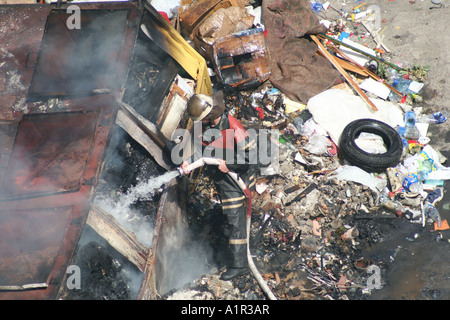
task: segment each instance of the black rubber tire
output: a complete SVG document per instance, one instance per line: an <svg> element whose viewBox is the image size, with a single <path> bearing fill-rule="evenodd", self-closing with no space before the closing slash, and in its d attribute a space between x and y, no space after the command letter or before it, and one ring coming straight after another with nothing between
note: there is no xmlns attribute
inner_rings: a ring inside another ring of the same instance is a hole
<svg viewBox="0 0 450 320"><path fill-rule="evenodd" d="M399 163L402 156L403 148L402 139L396 130L384 122L372 119L358 119L348 124L344 129L340 137L339 143L339 147L341 155L344 158L351 164L360 168L368 172L374 172L378 173L383 172L390 167L394 167ZM367 152L358 147L355 141L362 132L372 133L377 135L382 138L387 149L386 153L376 154Z"/></svg>

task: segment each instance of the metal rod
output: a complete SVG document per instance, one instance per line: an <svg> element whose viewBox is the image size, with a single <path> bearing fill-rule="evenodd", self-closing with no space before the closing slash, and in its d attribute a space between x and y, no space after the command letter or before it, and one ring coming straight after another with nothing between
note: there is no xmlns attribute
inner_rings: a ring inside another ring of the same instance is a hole
<svg viewBox="0 0 450 320"><path fill-rule="evenodd" d="M367 53L343 42L324 34L318 34L317 36L323 39L326 39L339 44L347 47L359 53L374 59L387 65L397 70L402 71L406 71L405 69L401 67L388 62L378 57Z"/></svg>
<svg viewBox="0 0 450 320"><path fill-rule="evenodd" d="M25 290L40 289L44 289L48 287L48 284L46 283L31 283L33 284L14 285L0 285L0 291L20 291Z"/></svg>

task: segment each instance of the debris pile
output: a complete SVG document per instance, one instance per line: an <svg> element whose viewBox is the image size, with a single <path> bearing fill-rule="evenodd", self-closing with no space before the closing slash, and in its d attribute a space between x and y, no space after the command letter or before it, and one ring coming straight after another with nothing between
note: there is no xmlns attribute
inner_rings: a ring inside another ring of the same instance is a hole
<svg viewBox="0 0 450 320"><path fill-rule="evenodd" d="M424 66L402 66L388 62L390 51L383 42L383 30L379 20L379 8L361 3L352 8L344 1L304 1L321 24L307 41L314 46L314 56L331 71L330 85L316 94L317 87L312 84L302 97L290 93L291 87L274 77L274 69L268 79L260 74L251 79L238 76L243 64L260 66L252 51L239 59L229 59L213 49L218 40L210 41L219 31L206 32L199 21L187 21L188 17L201 17L202 0L182 7L180 22L186 32L196 38L193 44L207 59L216 76L214 85L227 93L227 111L241 121L246 128L279 129L279 165L272 173L259 176L253 196L250 246L256 265L278 299L366 299L374 287L367 284L373 262L361 255L364 248L383 241L386 233L405 224L431 225L433 231L448 230L448 223L438 213L435 206L444 194L443 184L449 177L443 156L431 144L427 134L428 126L437 125L447 120L446 110L434 110L426 103L433 93L425 85L428 68ZM265 299L263 292L250 274L227 282L218 279L224 259L220 249L227 245L218 227L223 220L213 182L207 175L201 175L190 197L188 208L189 225L198 239L210 243L216 254L210 261L212 268L210 273L164 296L165 299ZM257 18L252 27L271 35L302 29L286 17L283 29L270 29ZM223 58L231 61L226 82L217 61ZM258 3L247 1L245 8L250 12L268 12ZM242 21L233 25L241 29L226 32L242 34L249 17L244 13ZM264 59L274 59L269 39ZM222 17L223 11L209 9L209 25L215 14ZM287 10L293 2L281 0L279 10ZM231 1L223 1L225 7L242 6ZM377 266L383 269L383 261L377 261ZM351 132L349 126L353 121L356 125ZM300 38L306 37L305 33L295 35ZM244 76L253 77L247 71ZM274 65L266 60L265 65Z"/></svg>

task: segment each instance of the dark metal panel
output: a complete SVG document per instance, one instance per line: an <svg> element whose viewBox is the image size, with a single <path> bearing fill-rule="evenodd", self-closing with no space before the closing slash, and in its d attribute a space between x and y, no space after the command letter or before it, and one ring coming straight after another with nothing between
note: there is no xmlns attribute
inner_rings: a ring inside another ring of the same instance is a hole
<svg viewBox="0 0 450 320"><path fill-rule="evenodd" d="M37 209L26 210L0 211L0 286L4 286L8 285L15 286L40 283L46 283L55 261L63 240L65 231L69 221L72 211L70 207L57 208Z"/></svg>
<svg viewBox="0 0 450 320"><path fill-rule="evenodd" d="M7 172L0 187L0 199L5 199L19 197L26 197L52 193L75 191L80 188L81 179L85 169L88 157L91 152L92 143L98 117L97 112L74 112L70 113L56 113L25 116L21 122Z"/></svg>
<svg viewBox="0 0 450 320"><path fill-rule="evenodd" d="M54 97L40 95L41 101L27 101L30 86L35 70L47 20L50 10L57 8L63 11L71 4L15 6L0 6L0 47L2 51L2 62L0 66L0 156L0 195L1 199L0 218L0 271L3 281L0 285L20 285L35 281L44 282L49 287L32 290L0 290L0 299L56 299L60 287L85 223L105 156L117 111L116 99L128 73L141 14L137 4L129 2L77 4L83 10L124 11L128 13L124 21L117 21L114 30L121 30L122 37L117 51L103 57L114 76L94 88L104 89L104 83L109 84L108 90L97 92L102 94L78 96L75 88L68 86L70 99L46 99ZM29 252L23 248L33 248Z"/></svg>
<svg viewBox="0 0 450 320"><path fill-rule="evenodd" d="M130 69L124 92L123 101L135 109L140 115L156 124L161 112L161 104L178 72L177 66L174 60L168 54L161 50L159 46L140 31L138 39L137 39Z"/></svg>
<svg viewBox="0 0 450 320"><path fill-rule="evenodd" d="M125 28L129 10L89 10L80 10L80 28L67 29L67 21L73 13L68 13L64 10L52 10L48 17L37 64L29 92L31 97L42 96L56 96L83 95L103 92L114 88L115 74L115 69L122 46Z"/></svg>

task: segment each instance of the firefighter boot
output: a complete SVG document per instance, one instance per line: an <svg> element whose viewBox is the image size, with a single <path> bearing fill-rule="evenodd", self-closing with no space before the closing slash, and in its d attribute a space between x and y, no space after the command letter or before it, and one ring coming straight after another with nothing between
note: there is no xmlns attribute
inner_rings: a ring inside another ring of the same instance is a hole
<svg viewBox="0 0 450 320"><path fill-rule="evenodd" d="M232 263L228 266L226 271L221 275L220 279L226 281L230 280L238 276L248 273L249 269L248 270L247 249L246 239L240 240L236 240L230 239L230 247L232 258ZM234 242L240 242L237 244Z"/></svg>

